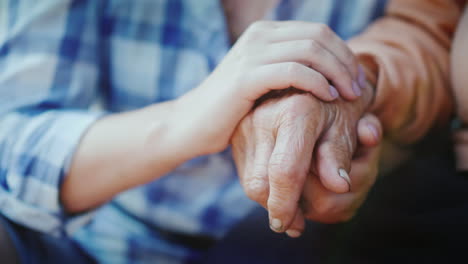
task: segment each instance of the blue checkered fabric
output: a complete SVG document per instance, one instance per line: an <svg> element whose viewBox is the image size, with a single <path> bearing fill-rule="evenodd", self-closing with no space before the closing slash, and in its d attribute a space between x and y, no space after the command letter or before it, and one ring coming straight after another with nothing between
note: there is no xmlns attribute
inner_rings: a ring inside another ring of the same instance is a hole
<svg viewBox="0 0 468 264"><path fill-rule="evenodd" d="M85 250L102 263L146 263L151 260L157 263L177 263L196 258L200 251L168 239L161 232L220 238L255 205L245 197L239 184L229 149L216 155L205 156L189 161L159 180L121 194L111 202L91 212L72 216L65 214L58 198L59 188L81 136L95 120L105 114L129 110L176 98L198 85L216 66L230 48L223 11L218 0L39 0L0 0L0 212L10 220L33 229L59 236L70 236ZM340 36L346 39L358 33L383 12L385 0L283 0L268 14L267 19L288 20L305 20L329 24Z"/></svg>

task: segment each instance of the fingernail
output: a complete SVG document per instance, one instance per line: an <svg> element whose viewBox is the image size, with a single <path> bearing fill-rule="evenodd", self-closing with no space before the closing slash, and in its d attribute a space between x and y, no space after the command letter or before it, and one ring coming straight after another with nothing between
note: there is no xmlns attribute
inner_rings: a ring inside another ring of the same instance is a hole
<svg viewBox="0 0 468 264"><path fill-rule="evenodd" d="M271 220L271 224L270 226L273 231L280 232L282 231L282 224L281 220L275 218Z"/></svg>
<svg viewBox="0 0 468 264"><path fill-rule="evenodd" d="M379 133L374 125L370 124L367 124L367 127L371 133L372 133L376 140L378 140L379 136Z"/></svg>
<svg viewBox="0 0 468 264"><path fill-rule="evenodd" d="M347 181L349 188L350 190L351 185L351 181L349 176L345 169L340 168L338 171L340 177L341 177Z"/></svg>
<svg viewBox="0 0 468 264"><path fill-rule="evenodd" d="M354 81L353 80L352 86L353 92L354 92L356 96L361 96L362 92L361 94L361 89L358 84Z"/></svg>
<svg viewBox="0 0 468 264"><path fill-rule="evenodd" d="M297 238L301 236L301 232L300 232L296 230L292 230L290 229L286 231L286 233L289 237L293 238Z"/></svg>
<svg viewBox="0 0 468 264"><path fill-rule="evenodd" d="M366 76L363 69L361 65L359 65L358 69L359 71L358 82L361 88L364 88L366 85Z"/></svg>
<svg viewBox="0 0 468 264"><path fill-rule="evenodd" d="M335 99L339 96L338 92L334 86L330 85L329 87L329 91L333 99Z"/></svg>

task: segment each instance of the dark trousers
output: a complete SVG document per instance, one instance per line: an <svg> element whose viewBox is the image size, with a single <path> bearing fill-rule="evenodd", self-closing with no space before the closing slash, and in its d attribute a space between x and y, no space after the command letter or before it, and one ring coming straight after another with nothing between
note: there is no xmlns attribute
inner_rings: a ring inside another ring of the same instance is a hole
<svg viewBox="0 0 468 264"><path fill-rule="evenodd" d="M4 263L20 263L18 253L15 246L14 242L12 240L13 234L6 223L6 220L5 220L0 217L0 260Z"/></svg>
<svg viewBox="0 0 468 264"><path fill-rule="evenodd" d="M468 250L468 173L456 171L452 146L449 131L440 131L429 136L422 142L414 147L415 152L412 158L384 177L380 177L369 195L367 200L356 216L349 223L329 225L309 222L305 233L300 239L291 239L271 232L268 227L267 215L264 209L260 208L238 226L208 254L206 263L360 263L465 263Z"/></svg>
<svg viewBox="0 0 468 264"><path fill-rule="evenodd" d="M18 263L27 264L46 263L57 264L61 263L74 264L82 264L95 263L92 259L85 254L74 242L69 239L63 238L58 238L54 237L34 231L18 225L8 220L4 217L0 215L0 264Z"/></svg>

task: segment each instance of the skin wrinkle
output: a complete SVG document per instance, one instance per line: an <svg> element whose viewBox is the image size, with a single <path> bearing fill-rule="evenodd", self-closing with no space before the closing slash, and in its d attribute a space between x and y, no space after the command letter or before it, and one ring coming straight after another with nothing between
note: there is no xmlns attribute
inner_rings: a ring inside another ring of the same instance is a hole
<svg viewBox="0 0 468 264"><path fill-rule="evenodd" d="M269 181L269 198L267 204L270 215L270 223L279 216L284 228L292 228L287 224L296 220L298 214L299 202L302 193L301 182L307 179L314 145L305 143L310 140L314 142L318 140L322 141L326 138L333 143L343 141L347 133L351 133L356 126L346 120L345 116L357 122L365 105L366 99L361 100L356 104L345 103L340 99L329 104L317 100L311 94L300 92L300 96L294 93L298 90L291 88L286 91L275 91L268 95L272 97L263 96L255 102L256 110L260 103L270 116L275 116L270 125L273 132L275 148L269 159L267 176L262 176L263 172L255 172ZM299 73L296 64L286 64L286 76L292 77ZM325 155L330 156L335 152L341 152L352 149L356 146L347 142L342 149L329 149ZM336 177L331 182L335 181L337 190L344 191L344 187L338 175L331 174L325 177ZM329 38L336 38L326 26L319 27L315 33L330 32L330 36L324 35ZM331 161L326 169L326 173L330 173L333 168L338 161ZM257 31L260 26L268 26L273 23L258 24L252 29ZM334 45L327 47L334 51L341 44ZM252 159L245 162L256 162L260 158L256 157ZM340 63L343 62L343 53L338 56ZM249 113L255 117L260 111L254 111ZM249 148L256 146L256 142L248 142L253 144L245 147ZM353 64L345 59L345 65ZM248 178L252 175L241 175L241 177ZM260 137L255 137L255 140L265 140ZM325 82L326 88L329 89L329 83ZM305 145L308 145L311 150L306 150ZM259 184L258 178L254 184ZM295 84L290 80L289 85ZM256 156L261 155L257 150ZM296 100L289 100L292 96ZM345 166L349 171L349 164ZM280 208L286 204L287 208ZM293 228L300 228L299 224ZM367 90L364 96L368 96ZM303 173L299 173L301 167ZM263 200L263 196L257 198ZM266 127L262 125L261 130ZM274 108L271 102L275 103ZM294 34L298 34L297 29ZM358 72L356 67L356 73L356 77ZM308 156L304 156L307 151ZM350 55L349 59L354 57ZM280 215L285 213L289 215Z"/></svg>
<svg viewBox="0 0 468 264"><path fill-rule="evenodd" d="M331 121L326 124L329 128L334 122L341 123L342 123L343 127L347 127L351 124L347 121L348 120L343 118L343 115L335 113L333 112L338 110L336 106L328 104L327 106L326 104L326 109L331 109L331 111L325 111L326 115L325 113L326 118L325 119L333 120L333 122ZM352 213L344 212L343 213L342 218L338 217L336 217L337 220L348 219L352 216ZM329 206L330 208L326 210L322 208L324 212L325 211L331 211L335 210L337 215L343 211L338 207L332 210L333 209ZM353 145L350 142L349 144L345 144L345 149L351 149ZM347 128L343 130L345 134L351 132L351 128ZM306 116L302 118L296 120L305 121ZM310 111L309 115L311 115L317 112L315 111ZM296 131L292 130L289 132L292 133L297 132L297 128ZM288 111L291 113L296 113L293 111ZM351 113L356 113L356 111L351 111ZM318 129L316 125L313 129ZM327 208L326 204L323 208ZM330 133L329 137L333 136ZM324 112L318 112L320 113L324 114ZM316 118L322 120L324 120L320 118ZM359 203L359 199L357 203L358 205ZM299 203L303 205L303 202ZM333 203L333 201L330 202ZM295 104L298 105L300 104ZM350 113L349 111L348 114ZM353 208L355 207L350 207Z"/></svg>
<svg viewBox="0 0 468 264"><path fill-rule="evenodd" d="M255 148L248 148L255 153L245 157L244 161L248 164L253 164L246 161L249 159L253 159L257 161L253 163L254 168L249 167L244 169L244 175L250 175L247 177L241 178L247 195L251 200L258 201L265 200L265 205L267 199L269 186L267 183L268 182L266 169L268 164L258 162L256 156L258 151L263 151L269 144L273 145L274 139L273 131L266 126L271 124L271 115L268 115L268 112L258 108L257 114L248 118L248 124L255 127L255 140L250 137L239 137L242 139L248 138L249 142L244 144L254 145L254 142L261 142L259 147L258 143ZM248 132L248 125L247 127L244 122L242 128L245 134ZM263 170L263 178L261 170ZM260 137L264 140L259 140Z"/></svg>
<svg viewBox="0 0 468 264"><path fill-rule="evenodd" d="M259 162L256 154L254 156L255 161L251 176L247 178L246 185L250 198L255 201L266 201L268 197L269 192L268 177L268 159L263 162ZM265 154L272 151L266 149L262 149L262 147L257 144L256 151L263 150ZM262 144L264 148L268 148L266 147L273 144L267 144Z"/></svg>
<svg viewBox="0 0 468 264"><path fill-rule="evenodd" d="M281 132L276 133L275 138L278 137L278 140L282 140L278 136L283 132L294 135L298 132L306 129L304 125L308 126L306 134L300 139L303 140L307 137L307 133L314 133L314 131L320 131L318 126L330 125L331 122L323 122L329 118L331 119L336 118L338 123L339 118L333 112L317 112L317 110L311 110L311 99L315 100L307 94L301 94L303 95L283 93L284 97L269 99L262 107L256 110L260 110L264 107L270 111L257 111L250 113L255 119L257 114L260 113L267 115L268 117L281 115L280 123L274 124L277 126L281 126L281 129L286 129ZM332 200L322 200L322 202L326 202L331 204L320 205L322 211L335 214L324 220L328 222L336 222L348 219L354 214L351 210L346 210L341 207L344 202L339 200L330 199ZM298 217L302 215L302 209L307 209L308 200L302 199L300 195L294 198L295 200L288 200L288 206L292 203L296 204L296 208L292 207L288 209L291 210L291 221L296 222L298 218L303 220L303 218ZM284 200L278 200L281 196L274 197L266 204L265 197L269 194L265 192L264 196L256 197L262 201L255 200L267 208L270 205L269 211L284 204ZM358 197L353 195L341 196L339 197L349 197L356 200L356 204L349 204L350 208L356 208L360 203L362 197ZM323 118L315 118L312 120L320 120L320 125L312 125L318 122L310 122L311 119L304 117L306 112L309 118L314 117L319 113L325 117ZM282 103L280 100L284 100L289 96L298 99L291 102ZM294 229L303 230L301 226L301 221L289 227ZM304 175L307 177L311 177L309 173L305 173L312 169L305 165ZM289 190L282 190L283 188L277 192L281 195L286 195L290 196L290 193L285 193ZM310 217L317 217L317 213L312 209L312 213L310 213L310 207L308 211ZM275 107L273 109L273 113L267 104L271 104L275 103ZM328 105L326 108L332 111L338 109ZM286 141L286 146L288 146L289 151L293 152L298 150L292 150ZM298 158L302 154L298 154L291 158ZM281 211L286 209L277 209L277 213L281 213ZM323 220L324 216L318 215L319 219ZM306 121L308 121L300 126L296 125ZM255 140L262 140L262 138L257 138L256 136ZM336 208L332 208L333 203L335 203ZM282 119L289 119L289 121L285 121ZM282 224L286 224L284 227L286 228L287 222ZM290 140L299 140L294 138ZM300 146L295 148L304 148ZM281 114L274 115L279 112ZM247 178L249 176L243 175ZM347 113L353 113L352 111ZM348 126L348 123L344 124ZM344 131L350 131L349 129ZM286 138L287 141L290 138Z"/></svg>
<svg viewBox="0 0 468 264"><path fill-rule="evenodd" d="M351 219L364 200L368 192L370 187L376 179L377 162L369 162L369 158L374 161L378 160L379 155L379 151L374 151L371 149L364 149L361 156L353 161L353 168L350 174L356 184L352 186L356 188L349 193L336 195L323 188L317 176L312 175L312 180L317 188L311 193L312 184L308 181L304 188L304 193L308 194L301 204L304 211L304 215L310 219L323 222L333 223L345 221ZM313 197L318 197L320 204L309 203L306 199L318 199ZM367 120L371 123L377 121ZM307 205L312 205L312 207L307 207ZM359 136L365 136L361 134ZM312 198L310 196L312 193Z"/></svg>

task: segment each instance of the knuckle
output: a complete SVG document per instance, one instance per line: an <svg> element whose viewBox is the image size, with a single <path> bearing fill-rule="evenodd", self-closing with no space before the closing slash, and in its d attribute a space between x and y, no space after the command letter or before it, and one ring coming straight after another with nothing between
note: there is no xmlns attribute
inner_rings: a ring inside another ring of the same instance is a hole
<svg viewBox="0 0 468 264"><path fill-rule="evenodd" d="M314 97L309 95L310 94L296 94L292 96L291 95L291 100L289 101L289 105L290 109L297 109L299 113L300 112L304 112L304 110L309 108L313 103L314 99Z"/></svg>
<svg viewBox="0 0 468 264"><path fill-rule="evenodd" d="M346 53L346 56L344 62L346 66L347 67L351 69L355 69L355 71L359 71L357 70L358 66L358 63L356 58L352 52L350 51Z"/></svg>
<svg viewBox="0 0 468 264"><path fill-rule="evenodd" d="M353 69L356 71L358 71L358 65L359 65L355 55L354 54L351 50L352 49L347 48L345 51L344 63L346 67L351 68L349 69Z"/></svg>
<svg viewBox="0 0 468 264"><path fill-rule="evenodd" d="M255 109L252 115L252 127L259 132L265 132L261 135L272 135L273 131L275 127L275 119L278 109L276 104L270 100L263 103Z"/></svg>
<svg viewBox="0 0 468 264"><path fill-rule="evenodd" d="M297 124L297 120L300 116L300 109L296 109L298 108L294 106L290 106L292 107L286 108L289 111L282 112L280 116L278 117L280 118L279 123L279 127L278 131L281 131L282 134L286 134L293 135L297 133L298 131L296 124ZM282 162L286 162L287 161L278 160L281 158L285 159L282 157L276 156L272 158L272 163ZM278 153L276 154L281 155L287 155L284 153L285 154Z"/></svg>
<svg viewBox="0 0 468 264"><path fill-rule="evenodd" d="M248 28L246 32L253 33L258 33L268 29L272 28L273 24L273 22L271 21L260 20L252 23Z"/></svg>
<svg viewBox="0 0 468 264"><path fill-rule="evenodd" d="M286 64L286 74L288 79L291 84L292 87L293 85L293 84L297 79L300 72L301 68L300 64L295 62L290 62Z"/></svg>
<svg viewBox="0 0 468 264"><path fill-rule="evenodd" d="M344 142L340 138L336 138L336 139L329 143L321 154L322 157L326 159L335 159L341 163L345 163L346 164L350 162L352 155L352 150L348 142Z"/></svg>
<svg viewBox="0 0 468 264"><path fill-rule="evenodd" d="M292 165L293 161L284 153L275 153L272 154L269 166L269 173L272 179L273 183L283 183L292 181L296 179L298 171L294 165Z"/></svg>
<svg viewBox="0 0 468 264"><path fill-rule="evenodd" d="M248 114L240 123L238 127L238 131L239 129L242 133L242 135L246 134L247 135L249 131L251 131L253 127L253 118L254 118L252 114Z"/></svg>
<svg viewBox="0 0 468 264"><path fill-rule="evenodd" d="M258 178L251 178L253 179L244 182L244 190L247 196L248 197L252 200L261 203L266 200L267 195L268 191L268 187L267 183L263 180Z"/></svg>
<svg viewBox="0 0 468 264"><path fill-rule="evenodd" d="M305 51L309 54L313 55L319 52L321 47L320 46L316 41L312 39L313 40L308 40L305 45Z"/></svg>
<svg viewBox="0 0 468 264"><path fill-rule="evenodd" d="M286 67L286 72L288 76L290 76L294 75L297 70L297 66L299 66L294 62L288 62L285 67Z"/></svg>
<svg viewBox="0 0 468 264"><path fill-rule="evenodd" d="M270 193L274 193L277 196L283 197L285 199L289 200L293 197L300 196L301 186L299 178L298 173L292 172L291 174L291 170L285 170L277 174L273 177L270 177Z"/></svg>
<svg viewBox="0 0 468 264"><path fill-rule="evenodd" d="M281 110L279 114L280 118L280 122L282 127L287 126L292 129L296 129L297 127L295 123L298 120L306 121L308 122L312 121L312 118L303 118L307 116L311 113L311 106L313 105L314 97L307 94L302 94L298 93L284 99L280 102L281 106Z"/></svg>
<svg viewBox="0 0 468 264"><path fill-rule="evenodd" d="M336 70L337 68L338 75L335 77L341 77L345 78L347 82L350 82L352 80L350 74L350 73L347 68L347 65L344 65L337 60L335 60L335 65L337 66ZM340 80L342 78L337 78L337 80Z"/></svg>
<svg viewBox="0 0 468 264"><path fill-rule="evenodd" d="M273 212L275 212L275 214L280 214L284 207L283 205L283 201L275 196L270 196L268 199L267 203L267 207L268 211Z"/></svg>
<svg viewBox="0 0 468 264"><path fill-rule="evenodd" d="M327 88L328 90L329 85L330 85L327 79L321 74L317 73L317 74L310 75L314 78L314 85L318 86L316 87Z"/></svg>
<svg viewBox="0 0 468 264"><path fill-rule="evenodd" d="M290 212L294 211L295 210L294 206L292 206L288 203L292 201L284 198L289 196L276 195L274 196L270 195L268 199L267 206L269 211L274 212L279 215L290 214Z"/></svg>
<svg viewBox="0 0 468 264"><path fill-rule="evenodd" d="M239 123L234 132L231 138L231 142L234 148L233 149L234 153L245 153L247 148L253 149L252 148L253 144L253 140L250 136L254 127L253 124L253 119L252 115L249 114Z"/></svg>
<svg viewBox="0 0 468 264"><path fill-rule="evenodd" d="M297 178L296 174L293 169L290 168L290 167L278 165L272 165L270 171L270 182L272 186L272 188L279 189L289 189L297 182Z"/></svg>
<svg viewBox="0 0 468 264"><path fill-rule="evenodd" d="M328 25L327 24L319 23L320 24L316 24L317 33L319 37L323 38L327 38L331 36L332 32L332 31Z"/></svg>

